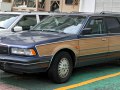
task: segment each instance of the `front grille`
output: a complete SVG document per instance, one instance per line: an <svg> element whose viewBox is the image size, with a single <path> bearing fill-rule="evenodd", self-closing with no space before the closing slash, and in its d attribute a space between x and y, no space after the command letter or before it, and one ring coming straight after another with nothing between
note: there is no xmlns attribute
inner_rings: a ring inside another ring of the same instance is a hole
<svg viewBox="0 0 120 90"><path fill-rule="evenodd" d="M8 54L9 50L8 52L8 46L4 45L0 45L0 54Z"/></svg>

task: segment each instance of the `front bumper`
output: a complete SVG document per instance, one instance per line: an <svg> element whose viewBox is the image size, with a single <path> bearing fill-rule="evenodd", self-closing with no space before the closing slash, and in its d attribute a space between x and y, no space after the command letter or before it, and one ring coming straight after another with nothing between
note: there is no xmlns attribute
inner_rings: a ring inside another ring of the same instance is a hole
<svg viewBox="0 0 120 90"><path fill-rule="evenodd" d="M0 55L0 69L2 69L2 70L11 72L20 74L25 73L33 73L44 72L49 68L50 62L50 57L32 57L18 56L14 56Z"/></svg>

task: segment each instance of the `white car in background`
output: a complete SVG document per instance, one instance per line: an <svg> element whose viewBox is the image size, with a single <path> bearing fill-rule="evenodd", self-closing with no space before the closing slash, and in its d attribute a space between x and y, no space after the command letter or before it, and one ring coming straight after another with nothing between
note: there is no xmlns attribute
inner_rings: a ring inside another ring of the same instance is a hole
<svg viewBox="0 0 120 90"><path fill-rule="evenodd" d="M38 23L43 19L51 13L47 12L0 12L0 31L7 31L22 30L28 30L32 27Z"/></svg>

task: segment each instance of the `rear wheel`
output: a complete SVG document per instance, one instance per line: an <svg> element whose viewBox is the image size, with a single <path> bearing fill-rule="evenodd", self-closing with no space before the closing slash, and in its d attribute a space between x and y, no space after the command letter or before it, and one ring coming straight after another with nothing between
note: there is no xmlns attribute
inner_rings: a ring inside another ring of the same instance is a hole
<svg viewBox="0 0 120 90"><path fill-rule="evenodd" d="M49 78L56 83L63 83L69 80L70 77L72 73L73 67L72 59L70 55L69 54L69 53L63 51L59 53L58 53L54 58L52 63L48 72Z"/></svg>

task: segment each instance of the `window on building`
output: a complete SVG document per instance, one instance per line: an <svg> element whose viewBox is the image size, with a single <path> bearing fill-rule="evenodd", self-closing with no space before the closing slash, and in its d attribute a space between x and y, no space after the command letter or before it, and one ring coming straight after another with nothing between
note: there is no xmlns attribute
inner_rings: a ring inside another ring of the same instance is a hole
<svg viewBox="0 0 120 90"><path fill-rule="evenodd" d="M65 0L65 4L73 4L73 0Z"/></svg>
<svg viewBox="0 0 120 90"><path fill-rule="evenodd" d="M38 0L38 7L40 8L44 8L45 6L45 0Z"/></svg>
<svg viewBox="0 0 120 90"><path fill-rule="evenodd" d="M3 0L3 2L6 2L11 3L13 1L11 0Z"/></svg>
<svg viewBox="0 0 120 90"><path fill-rule="evenodd" d="M107 27L109 33L120 33L120 25L117 19L115 18L109 17L105 19Z"/></svg>
<svg viewBox="0 0 120 90"><path fill-rule="evenodd" d="M60 1L51 1L51 11L59 11L60 3Z"/></svg>
<svg viewBox="0 0 120 90"><path fill-rule="evenodd" d="M14 0L14 6L17 7L31 7L35 8L36 4L36 0Z"/></svg>
<svg viewBox="0 0 120 90"><path fill-rule="evenodd" d="M72 5L78 5L79 1L80 0L65 0L65 4Z"/></svg>

